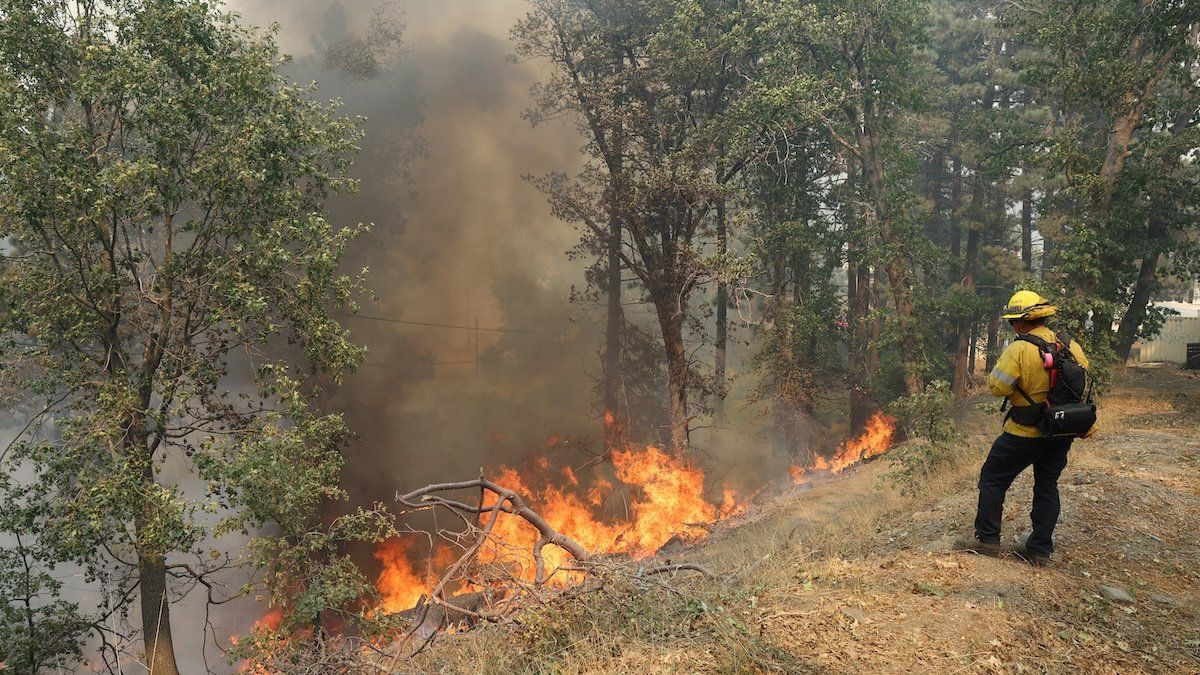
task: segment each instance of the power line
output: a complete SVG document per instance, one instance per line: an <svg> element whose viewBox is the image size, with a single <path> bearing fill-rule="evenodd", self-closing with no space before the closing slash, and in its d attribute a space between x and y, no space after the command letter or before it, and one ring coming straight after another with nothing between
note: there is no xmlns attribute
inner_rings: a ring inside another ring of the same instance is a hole
<svg viewBox="0 0 1200 675"><path fill-rule="evenodd" d="M411 362L364 362L358 365L363 366L411 367L429 366L436 365L465 365L469 364L473 365L482 362L497 360L498 357L489 358L449 361L433 361Z"/></svg>
<svg viewBox="0 0 1200 675"><path fill-rule="evenodd" d="M365 361L358 364L358 367L370 366L373 367L417 367L451 365L471 365L499 360L507 356L501 355L477 359L461 360L444 360L401 362L379 362ZM228 363L235 365L254 365L253 361L238 359L229 359Z"/></svg>
<svg viewBox="0 0 1200 675"><path fill-rule="evenodd" d="M575 330L571 331L485 327L414 321L378 316L338 312L330 312L332 314L349 318L356 318L398 324L449 329L503 333L561 335L604 335L604 331Z"/></svg>

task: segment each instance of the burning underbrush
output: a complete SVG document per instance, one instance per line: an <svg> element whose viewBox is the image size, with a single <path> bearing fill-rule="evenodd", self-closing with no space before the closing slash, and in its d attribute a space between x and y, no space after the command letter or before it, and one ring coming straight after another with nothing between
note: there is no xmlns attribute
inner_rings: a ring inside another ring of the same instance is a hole
<svg viewBox="0 0 1200 675"><path fill-rule="evenodd" d="M860 435L847 441L840 446L835 454L830 457L815 455L810 465L794 464L788 470L794 484L801 485L810 482L813 476L822 473L835 475L858 463L885 453L892 446L895 436L896 420L882 412L877 412L868 420L866 428Z"/></svg>
<svg viewBox="0 0 1200 675"><path fill-rule="evenodd" d="M594 461L584 467L556 466L547 455L540 455L521 470L504 466L488 477L462 483L442 484L417 494L400 496L400 503L409 511L439 508L467 516L467 530L439 531L435 537L416 533L381 543L374 555L383 566L376 582L385 612L404 611L438 591L470 592L496 586L498 582L536 583L560 588L583 578L585 560L597 555L638 560L652 556L670 542L693 544L705 539L715 522L745 513L747 507L732 488L722 487L720 499L705 499L706 473L691 460L654 446L627 446L607 452L605 463ZM457 569L459 579L444 580L445 573L468 557L473 560Z"/></svg>
<svg viewBox="0 0 1200 675"><path fill-rule="evenodd" d="M656 446L635 446L627 442L578 468L561 463L561 453L543 452L519 470L506 466L479 480L432 485L397 498L407 511L448 509L464 520L467 529L417 533L383 542L374 554L383 566L376 582L384 612L400 612L456 594L481 593L496 598L496 590L531 585L561 588L582 581L596 559L639 561L665 550L701 543L717 522L744 514L750 505L728 486L722 486L719 498L706 499L706 473L689 457L679 456ZM841 444L830 457L816 455L809 467L794 465L789 471L794 484L802 484L821 474L838 474L854 464L886 452L894 440L895 420L879 412L870 419L863 433Z"/></svg>
<svg viewBox="0 0 1200 675"><path fill-rule="evenodd" d="M521 609L563 593L580 594L617 576L638 577L684 570L712 574L700 566L684 563L655 564L647 560L667 550L675 552L705 540L718 522L747 513L750 503L729 486L713 486L693 456L676 454L662 448L624 443L575 467L567 463L566 442L553 438L544 450L518 468L506 466L465 481L432 484L397 496L399 523L410 523L400 534L378 543L373 553L381 569L374 581L379 600L367 612L399 628L382 642L412 642L418 653L440 632L450 632L482 622L503 622ZM894 420L880 413L871 418L863 433L839 445L831 456L815 455L809 466L794 465L789 471L794 484L806 484L818 475L838 474L854 464L886 452L894 440ZM375 650L383 643L373 639L358 642Z"/></svg>

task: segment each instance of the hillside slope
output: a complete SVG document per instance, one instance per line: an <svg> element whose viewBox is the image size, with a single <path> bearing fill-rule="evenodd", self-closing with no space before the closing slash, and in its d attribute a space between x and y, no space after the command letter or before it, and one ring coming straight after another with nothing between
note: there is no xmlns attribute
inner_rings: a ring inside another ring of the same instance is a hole
<svg viewBox="0 0 1200 675"><path fill-rule="evenodd" d="M963 419L971 441L958 459L903 495L879 478L890 469L886 461L875 462L849 474L775 501L750 521L715 531L708 544L678 556L719 571L720 580L679 577L668 582L612 578L599 591L565 597L516 617L516 624L483 628L445 639L411 665L432 672L711 672L917 673L1128 672L1200 673L1200 377L1172 370L1128 369L1103 403L1104 431L1096 438L1077 443L1061 480L1063 508L1052 567L1032 568L1008 551L1000 560L948 550L952 538L970 531L978 467L997 428L997 418L970 411ZM1027 525L1032 480L1026 472L1010 490L1004 521L1006 549Z"/></svg>

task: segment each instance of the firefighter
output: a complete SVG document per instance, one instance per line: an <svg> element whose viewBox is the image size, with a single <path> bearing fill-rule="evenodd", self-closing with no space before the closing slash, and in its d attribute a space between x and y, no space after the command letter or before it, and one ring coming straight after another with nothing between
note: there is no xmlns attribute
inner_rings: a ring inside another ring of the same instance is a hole
<svg viewBox="0 0 1200 675"><path fill-rule="evenodd" d="M1016 550L1017 555L1034 565L1047 565L1054 548L1052 535L1060 513L1060 502L1057 481L1066 464L1074 437L1046 437L1036 419L1024 418L1026 424L1016 419L1018 411L1041 411L1051 388L1049 361L1036 341L1054 345L1061 340L1046 324L1047 318L1056 314L1056 308L1040 295L1031 291L1019 291L1012 296L1002 316L1008 320L1018 338L1003 351L988 379L991 395L1008 399L1005 407L1013 406L1005 420L1002 433L995 441L980 471L978 503L973 536L957 540L954 548L992 556L1000 555L1001 523L1006 492L1015 478L1029 466L1033 466L1034 484L1031 516L1032 533L1024 545ZM1085 370L1088 366L1087 358L1077 343L1068 341L1069 356Z"/></svg>

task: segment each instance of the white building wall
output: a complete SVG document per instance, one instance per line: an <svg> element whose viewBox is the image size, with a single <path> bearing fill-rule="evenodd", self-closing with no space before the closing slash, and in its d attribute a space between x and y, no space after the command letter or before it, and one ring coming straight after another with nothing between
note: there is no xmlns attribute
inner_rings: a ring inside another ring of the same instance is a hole
<svg viewBox="0 0 1200 675"><path fill-rule="evenodd" d="M1138 362L1168 362L1183 363L1186 358L1186 344L1191 343L1200 343L1200 317L1173 316L1166 318L1162 331L1150 341L1141 340L1141 347L1137 358Z"/></svg>

